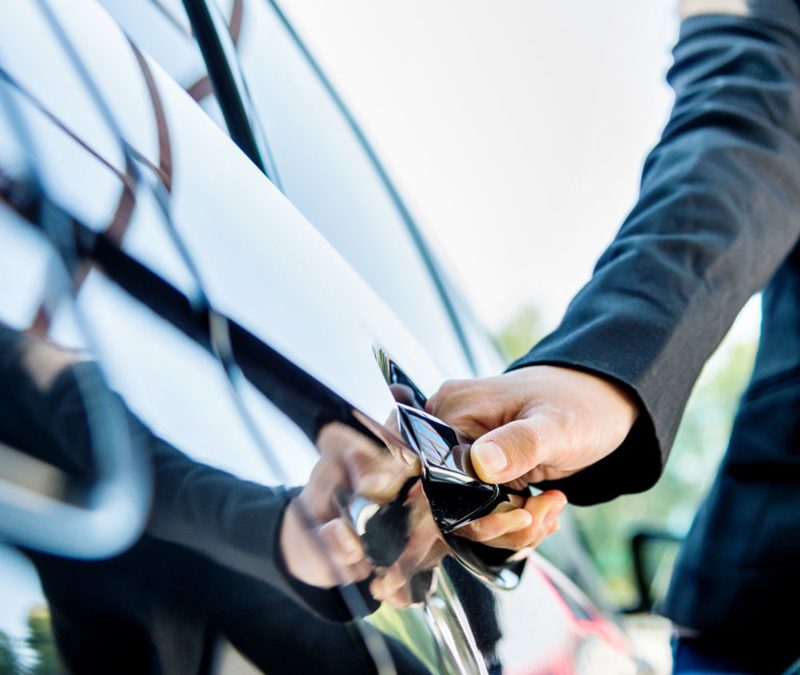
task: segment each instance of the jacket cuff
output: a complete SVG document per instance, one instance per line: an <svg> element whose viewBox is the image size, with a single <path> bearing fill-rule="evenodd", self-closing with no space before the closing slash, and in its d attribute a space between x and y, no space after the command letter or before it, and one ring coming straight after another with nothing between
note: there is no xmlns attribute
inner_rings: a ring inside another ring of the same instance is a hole
<svg viewBox="0 0 800 675"><path fill-rule="evenodd" d="M344 599L346 593L359 594L366 609L365 615L376 611L380 605L369 593L368 587L373 576L361 582L343 587L322 588L307 584L293 576L288 570L280 548L280 533L283 513L291 500L303 490L299 487L289 490L274 532L273 549L276 569L286 582L278 587L296 603L308 609L321 618L331 622L342 623L351 621L356 617Z"/></svg>
<svg viewBox="0 0 800 675"><path fill-rule="evenodd" d="M563 491L570 503L581 506L595 504L611 500L622 494L644 492L656 483L662 471L668 449L659 443L652 417L636 388L607 369L599 368L578 358L564 356L540 355L535 347L531 352L511 364L506 371L510 371L534 365L547 365L571 368L599 376L623 387L637 400L640 412L633 426L622 444L609 455L578 473L563 479L538 483L534 485L541 490L556 489Z"/></svg>

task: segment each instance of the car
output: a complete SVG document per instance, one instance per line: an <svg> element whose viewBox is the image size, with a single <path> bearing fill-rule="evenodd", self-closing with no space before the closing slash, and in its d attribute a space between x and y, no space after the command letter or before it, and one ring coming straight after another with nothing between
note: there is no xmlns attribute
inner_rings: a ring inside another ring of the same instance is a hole
<svg viewBox="0 0 800 675"><path fill-rule="evenodd" d="M251 485L303 485L320 456L315 445L322 425L335 421L377 437L399 409L390 385L400 384L430 395L444 379L496 373L503 364L369 142L278 4L265 0L101 0L42 0L14 5L0 27L0 279L0 321L90 355L101 366L104 381L150 429L201 467L212 467ZM529 558L519 589L502 592L499 622L480 567L453 551L471 570L452 560L436 568L423 599L404 610L383 607L339 634L312 613L247 578L231 556L210 562L181 546L145 543L153 484L119 413L116 397L89 390L95 477L79 491L66 490L64 473L8 444L0 446L0 564L3 599L0 615L0 672L56 669L56 651L74 647L63 627L56 648L48 625L66 597L73 607L115 607L103 581L112 573L127 594L151 588L120 563L159 583L158 630L147 637L155 662L164 661L182 644L185 667L200 672L280 671L288 663L300 673L322 662L331 673L345 658L325 646L359 653L379 672L484 673L505 661L508 672L635 672L634 659L613 619L588 598L592 577L584 553L567 534L549 544L556 567L537 554ZM122 652L99 653L80 662L79 672L150 672ZM187 631L187 617L206 613L209 601L237 610ZM99 641L120 636L93 618L84 618ZM503 624L513 624L514 643L495 641ZM213 522L193 537L212 537ZM195 587L197 577L211 580L206 588Z"/></svg>

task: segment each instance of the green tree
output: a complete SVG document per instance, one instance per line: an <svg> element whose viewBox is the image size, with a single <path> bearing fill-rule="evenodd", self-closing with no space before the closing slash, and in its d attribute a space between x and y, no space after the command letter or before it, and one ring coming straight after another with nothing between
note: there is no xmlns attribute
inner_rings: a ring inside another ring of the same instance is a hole
<svg viewBox="0 0 800 675"><path fill-rule="evenodd" d="M22 670L16 653L14 649L12 639L5 633L0 630L0 675L22 675Z"/></svg>
<svg viewBox="0 0 800 675"><path fill-rule="evenodd" d="M35 661L29 671L29 675L58 675L59 669L56 649L52 633L49 610L45 607L35 607L30 610L27 620L28 636L26 641L28 646L35 655Z"/></svg>
<svg viewBox="0 0 800 675"><path fill-rule="evenodd" d="M633 602L633 588L631 583L629 539L634 530L644 528L661 529L681 535L686 532L701 500L709 488L726 445L736 407L751 371L755 352L755 341L742 343L725 342L701 376L687 406L669 461L661 478L654 488L642 494L624 496L596 507L573 509L613 599L621 605Z"/></svg>
<svg viewBox="0 0 800 675"><path fill-rule="evenodd" d="M513 314L498 332L495 337L495 341L504 359L509 363L527 353L538 339L543 336L542 322L540 312L532 305L526 305Z"/></svg>

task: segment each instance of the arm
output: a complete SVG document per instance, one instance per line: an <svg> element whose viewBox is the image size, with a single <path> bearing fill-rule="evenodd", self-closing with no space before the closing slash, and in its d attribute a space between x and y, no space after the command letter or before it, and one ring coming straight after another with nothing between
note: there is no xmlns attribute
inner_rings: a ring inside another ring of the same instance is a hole
<svg viewBox="0 0 800 675"><path fill-rule="evenodd" d="M371 571L357 538L336 519L328 519L319 529L318 536L325 539L327 550L323 553L319 550L318 539L306 532L306 526L293 506L303 489L266 486L242 480L228 473L194 461L149 431L138 419L131 415L130 424L138 444L150 455L153 467L155 492L147 531L153 536L186 546L224 566L276 587L293 601L330 620L347 621L353 617L334 587L338 582L349 583L367 578ZM339 574L338 578L331 577L333 566ZM376 606L365 596L370 608L374 610ZM331 555L331 562L325 561L325 555Z"/></svg>
<svg viewBox="0 0 800 675"><path fill-rule="evenodd" d="M510 461L503 470L483 472L502 482L521 476L550 479L576 503L592 503L652 486L670 449L688 396L701 368L749 297L764 286L797 242L800 224L795 212L800 196L800 14L792 0L752 1L748 17L720 14L689 17L683 24L669 80L676 93L675 107L660 141L645 163L639 200L597 265L592 279L572 301L559 327L514 365L506 378L529 391L525 400L503 401L504 410L479 411L478 399L486 397L487 387L474 383L446 385L432 401L432 411L456 425L461 422L486 440L496 440ZM595 396L608 408L599 414L581 399ZM605 433L609 426L620 427L628 433ZM475 453L480 466L480 442Z"/></svg>
<svg viewBox="0 0 800 675"><path fill-rule="evenodd" d="M392 490L399 479L394 464L350 439L325 455L306 487L289 490L256 484L194 461L155 435L120 401L121 410L125 410L131 439L139 452L146 454L153 474L154 493L146 532L156 537L185 546L229 568L279 588L292 599L335 621L352 618L337 592L327 591L332 586L364 580L372 571L357 537L330 507L335 491L369 474L374 490ZM97 402L97 397L113 397L94 362L80 361L78 355L0 325L0 438L63 470L79 485L94 482L94 466L92 424L87 406ZM299 517L301 497L307 505L306 518ZM380 483L378 469L391 475Z"/></svg>

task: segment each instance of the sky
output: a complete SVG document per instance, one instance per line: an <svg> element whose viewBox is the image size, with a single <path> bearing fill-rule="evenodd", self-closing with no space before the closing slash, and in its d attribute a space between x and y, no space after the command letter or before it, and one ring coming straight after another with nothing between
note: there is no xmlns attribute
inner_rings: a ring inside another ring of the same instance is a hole
<svg viewBox="0 0 800 675"><path fill-rule="evenodd" d="M568 300L589 277L594 261L612 237L635 200L642 163L667 118L672 99L665 77L678 27L675 0L562 0L553 3L540 0L406 0L401 3L371 0L283 0L282 5L358 118L423 226L488 327L497 330L521 305L532 304L542 312L546 326L557 322Z"/></svg>

